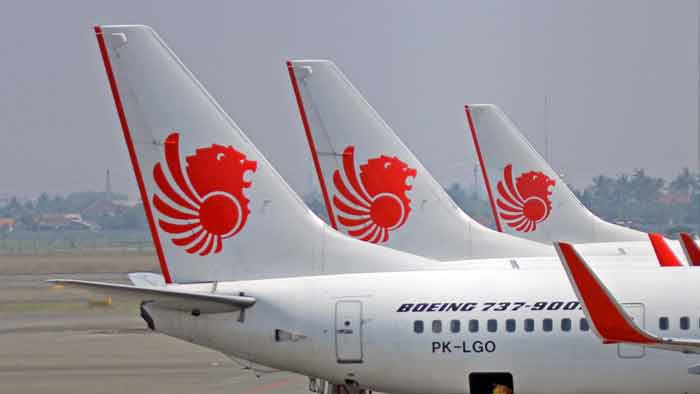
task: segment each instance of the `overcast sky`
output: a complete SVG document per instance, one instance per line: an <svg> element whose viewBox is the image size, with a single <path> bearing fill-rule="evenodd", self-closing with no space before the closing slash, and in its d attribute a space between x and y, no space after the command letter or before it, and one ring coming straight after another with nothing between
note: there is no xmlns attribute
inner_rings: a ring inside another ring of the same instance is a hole
<svg viewBox="0 0 700 394"><path fill-rule="evenodd" d="M0 24L0 194L36 196L39 192L62 193L86 189L103 190L105 169L112 169L114 189L136 196L136 187L92 29L93 24L148 24L154 27L297 191L304 194L316 187L308 151L284 63L287 58L332 58L440 182L473 182L474 149L466 131L464 103L493 103L502 107L541 152L543 148L543 100L549 95L549 125L553 166L579 187L599 173L615 174L643 167L652 175L671 177L683 166L697 168L698 142L697 110L698 8L697 1L414 1L252 1L190 2L109 1L21 1L4 3Z"/></svg>

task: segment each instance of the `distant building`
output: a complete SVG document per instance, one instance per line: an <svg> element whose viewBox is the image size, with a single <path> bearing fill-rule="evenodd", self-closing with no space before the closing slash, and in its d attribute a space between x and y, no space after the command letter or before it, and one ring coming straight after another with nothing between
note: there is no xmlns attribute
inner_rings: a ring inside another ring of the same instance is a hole
<svg viewBox="0 0 700 394"><path fill-rule="evenodd" d="M0 231L9 231L9 232L13 231L16 224L16 219L12 218L4 218L0 217Z"/></svg>
<svg viewBox="0 0 700 394"><path fill-rule="evenodd" d="M106 199L99 199L96 200L82 211L83 216L92 218L109 216L110 217L118 216L124 214L129 207L115 202L116 201L110 201Z"/></svg>
<svg viewBox="0 0 700 394"><path fill-rule="evenodd" d="M142 204L143 203L139 200L126 199L122 200L113 200L112 203L121 206L128 208L133 208L138 206Z"/></svg>
<svg viewBox="0 0 700 394"><path fill-rule="evenodd" d="M663 204L667 205L682 204L686 204L690 203L690 197L688 193L672 192L667 192L659 197L658 201Z"/></svg>
<svg viewBox="0 0 700 394"><path fill-rule="evenodd" d="M64 230L90 230L95 227L82 219L82 215L78 213L68 213L66 214L43 214L38 218L37 225L37 229L41 231Z"/></svg>

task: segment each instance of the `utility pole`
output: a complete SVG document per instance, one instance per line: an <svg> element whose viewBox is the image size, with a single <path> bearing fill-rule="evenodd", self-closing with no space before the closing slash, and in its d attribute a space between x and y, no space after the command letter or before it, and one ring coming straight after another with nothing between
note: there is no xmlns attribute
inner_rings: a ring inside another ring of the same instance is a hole
<svg viewBox="0 0 700 394"><path fill-rule="evenodd" d="M545 94L544 101L543 121L544 139L544 143L545 147L544 152L545 160L551 167L550 156L550 143L548 123L548 115L549 97Z"/></svg>
<svg viewBox="0 0 700 394"><path fill-rule="evenodd" d="M105 187L105 199L108 201L112 201L112 190L111 183L110 170L108 169L106 170Z"/></svg>
<svg viewBox="0 0 700 394"><path fill-rule="evenodd" d="M480 195L478 187L478 179L480 167L478 163L475 163L473 167L473 178L474 176L473 183L473 191L474 199L479 199Z"/></svg>

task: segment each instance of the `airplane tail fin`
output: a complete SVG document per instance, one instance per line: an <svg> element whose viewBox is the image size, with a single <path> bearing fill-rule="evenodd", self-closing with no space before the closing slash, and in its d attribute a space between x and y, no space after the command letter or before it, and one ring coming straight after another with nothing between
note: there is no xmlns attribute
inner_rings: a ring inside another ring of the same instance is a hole
<svg viewBox="0 0 700 394"><path fill-rule="evenodd" d="M700 266L700 248L691 235L687 233L680 233L681 245L685 254L687 260L691 266Z"/></svg>
<svg viewBox="0 0 700 394"><path fill-rule="evenodd" d="M152 29L146 26L96 26L95 32L151 231L165 281L180 283L250 279L386 269L382 264L399 261L402 256L366 253L359 257L346 256L348 250L366 251L367 247L330 230L310 211L200 83Z"/></svg>
<svg viewBox="0 0 700 394"><path fill-rule="evenodd" d="M584 206L551 167L536 151L518 129L499 108L493 105L469 105L465 107L469 128L481 167L496 222L500 231L540 242L550 242L560 239L575 243L647 241L645 233L603 221Z"/></svg>
<svg viewBox="0 0 700 394"><path fill-rule="evenodd" d="M342 232L362 240L445 261L472 258L553 255L551 248L497 233L478 223L462 212L437 182L333 62L325 60L295 60L288 62L288 70L331 225Z"/></svg>
<svg viewBox="0 0 700 394"><path fill-rule="evenodd" d="M657 233L649 233L648 235L650 240L656 256L659 263L662 267L678 267L683 265L671 249L662 235Z"/></svg>

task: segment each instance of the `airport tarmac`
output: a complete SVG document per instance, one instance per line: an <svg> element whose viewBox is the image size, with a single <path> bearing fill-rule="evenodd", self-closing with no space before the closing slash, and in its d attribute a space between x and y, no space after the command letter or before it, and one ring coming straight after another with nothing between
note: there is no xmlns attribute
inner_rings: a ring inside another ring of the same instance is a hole
<svg viewBox="0 0 700 394"><path fill-rule="evenodd" d="M90 392L94 394L153 393L263 394L268 393L307 393L307 378L289 373L273 373L257 378L251 371L242 369L222 354L150 331L138 315L138 306L117 301L108 306L96 298L88 302L82 294L53 288L44 279L59 277L127 283L126 274L118 272L122 266L131 270L150 271L156 269L155 259L130 256L113 256L109 258L90 256L77 256L61 259L0 256L0 393L46 393L61 394ZM89 273L75 273L74 269L90 266ZM99 262L98 268L89 264L92 258Z"/></svg>

